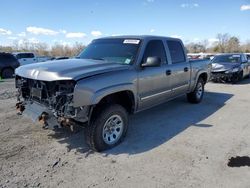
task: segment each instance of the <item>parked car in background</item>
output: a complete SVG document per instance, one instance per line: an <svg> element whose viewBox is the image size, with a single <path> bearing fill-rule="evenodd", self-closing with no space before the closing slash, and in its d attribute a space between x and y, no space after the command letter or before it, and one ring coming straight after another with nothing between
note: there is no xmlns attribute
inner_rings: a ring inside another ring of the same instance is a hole
<svg viewBox="0 0 250 188"><path fill-rule="evenodd" d="M53 58L49 56L37 56L37 62L43 62L52 60Z"/></svg>
<svg viewBox="0 0 250 188"><path fill-rule="evenodd" d="M205 53L202 52L198 53L189 53L187 54L188 58L188 59L192 60L197 59L209 59L207 60L211 59L210 60L216 55L213 53Z"/></svg>
<svg viewBox="0 0 250 188"><path fill-rule="evenodd" d="M1 78L9 78L13 77L14 73L14 70L21 64L18 61L12 54L8 53L1 52L0 55L0 74Z"/></svg>
<svg viewBox="0 0 250 188"><path fill-rule="evenodd" d="M21 66L24 65L35 63L39 62L38 61L38 60L35 54L31 52L14 52L13 55L17 58L20 63Z"/></svg>
<svg viewBox="0 0 250 188"><path fill-rule="evenodd" d="M211 80L216 82L221 81L226 82L226 81L235 83L239 81L245 77L250 76L250 62L247 58L247 55L242 53L235 53L231 54L224 54L218 55L213 58L212 63Z"/></svg>
<svg viewBox="0 0 250 188"><path fill-rule="evenodd" d="M250 53L246 53L247 58L250 62Z"/></svg>
<svg viewBox="0 0 250 188"><path fill-rule="evenodd" d="M186 95L189 102L194 103L198 103L202 101L204 90L204 86L209 79L211 66L209 60L200 60L188 61L182 41L174 38L151 36L122 36L120 37L109 37L94 40L78 57L78 59L71 59L46 62L38 65L34 64L21 67L16 70L16 87L19 88L17 108L25 113L34 120L38 119L45 125L43 126L52 128L56 125L57 127L66 126L83 125L87 126L85 131L87 141L92 149L99 151L105 150L113 147L120 143L126 134L128 126L128 114L132 114L144 110L182 95Z"/></svg>

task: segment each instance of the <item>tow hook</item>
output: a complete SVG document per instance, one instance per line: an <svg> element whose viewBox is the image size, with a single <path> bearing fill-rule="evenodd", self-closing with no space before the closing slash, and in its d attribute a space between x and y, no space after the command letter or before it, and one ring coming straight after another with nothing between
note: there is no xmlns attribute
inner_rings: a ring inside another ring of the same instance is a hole
<svg viewBox="0 0 250 188"><path fill-rule="evenodd" d="M59 116L58 121L62 127L64 126L68 126L73 133L75 130L76 125L77 127L77 123L74 119L62 117L60 117Z"/></svg>
<svg viewBox="0 0 250 188"><path fill-rule="evenodd" d="M16 102L16 109L18 112L17 113L18 115L22 115L22 114L25 109L25 108L22 102L18 102L17 104Z"/></svg>
<svg viewBox="0 0 250 188"><path fill-rule="evenodd" d="M47 121L49 117L48 113L44 112L41 114L41 117L40 115L38 119L39 121L43 126L44 129L48 129L48 122Z"/></svg>

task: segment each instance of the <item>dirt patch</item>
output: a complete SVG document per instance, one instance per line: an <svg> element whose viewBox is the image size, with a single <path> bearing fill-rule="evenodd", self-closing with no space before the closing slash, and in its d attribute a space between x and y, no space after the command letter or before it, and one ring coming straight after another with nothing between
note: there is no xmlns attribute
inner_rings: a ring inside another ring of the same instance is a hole
<svg viewBox="0 0 250 188"><path fill-rule="evenodd" d="M25 116L17 116L15 106L16 102L15 93L15 83L13 78L0 83L0 187L95 187L101 188L124 187L185 187L189 188L198 187L250 187L250 171L248 167L238 168L229 168L226 163L228 158L250 154L250 121L249 117L250 111L249 105L250 79L235 85L207 83L203 102L194 106L187 103L185 96L130 117L130 124L127 136L123 143L111 150L99 153L89 150L84 137L84 128L79 129L75 134L66 129L52 131L42 129L39 123L35 123Z"/></svg>
<svg viewBox="0 0 250 188"><path fill-rule="evenodd" d="M10 91L6 90L8 91L4 91L0 93L0 100L4 100L12 98L15 98L16 96L16 91Z"/></svg>

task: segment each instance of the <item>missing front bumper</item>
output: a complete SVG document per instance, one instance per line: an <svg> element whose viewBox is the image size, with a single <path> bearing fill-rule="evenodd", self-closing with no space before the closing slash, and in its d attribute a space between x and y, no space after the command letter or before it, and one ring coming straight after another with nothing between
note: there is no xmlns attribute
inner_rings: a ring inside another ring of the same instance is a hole
<svg viewBox="0 0 250 188"><path fill-rule="evenodd" d="M31 118L33 122L35 122L39 121L45 129L46 128L54 129L57 128L61 128L61 126L59 122L58 122L56 117L54 116L52 112L45 107L35 102L31 102L33 103L28 103L25 105L25 109L23 112L23 113L26 117Z"/></svg>
<svg viewBox="0 0 250 188"><path fill-rule="evenodd" d="M211 75L210 79L213 81L232 81L235 76L237 76L237 73L222 73L212 72Z"/></svg>

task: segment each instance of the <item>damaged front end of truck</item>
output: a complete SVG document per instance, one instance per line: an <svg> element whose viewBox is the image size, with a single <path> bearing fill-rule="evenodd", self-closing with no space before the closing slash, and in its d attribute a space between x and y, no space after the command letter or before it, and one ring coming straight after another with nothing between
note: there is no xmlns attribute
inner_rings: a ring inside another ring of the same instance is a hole
<svg viewBox="0 0 250 188"><path fill-rule="evenodd" d="M43 81L27 78L22 77L17 75L16 78L17 98L17 102L16 106L19 115L24 114L32 118L33 121L37 121L41 122L44 128L49 128L53 129L58 127L69 126L73 130L76 125L84 125L84 123L88 122L88 116L90 112L90 108L88 106L84 107L74 107L73 102L73 94L76 83L74 80L45 81Z"/></svg>

